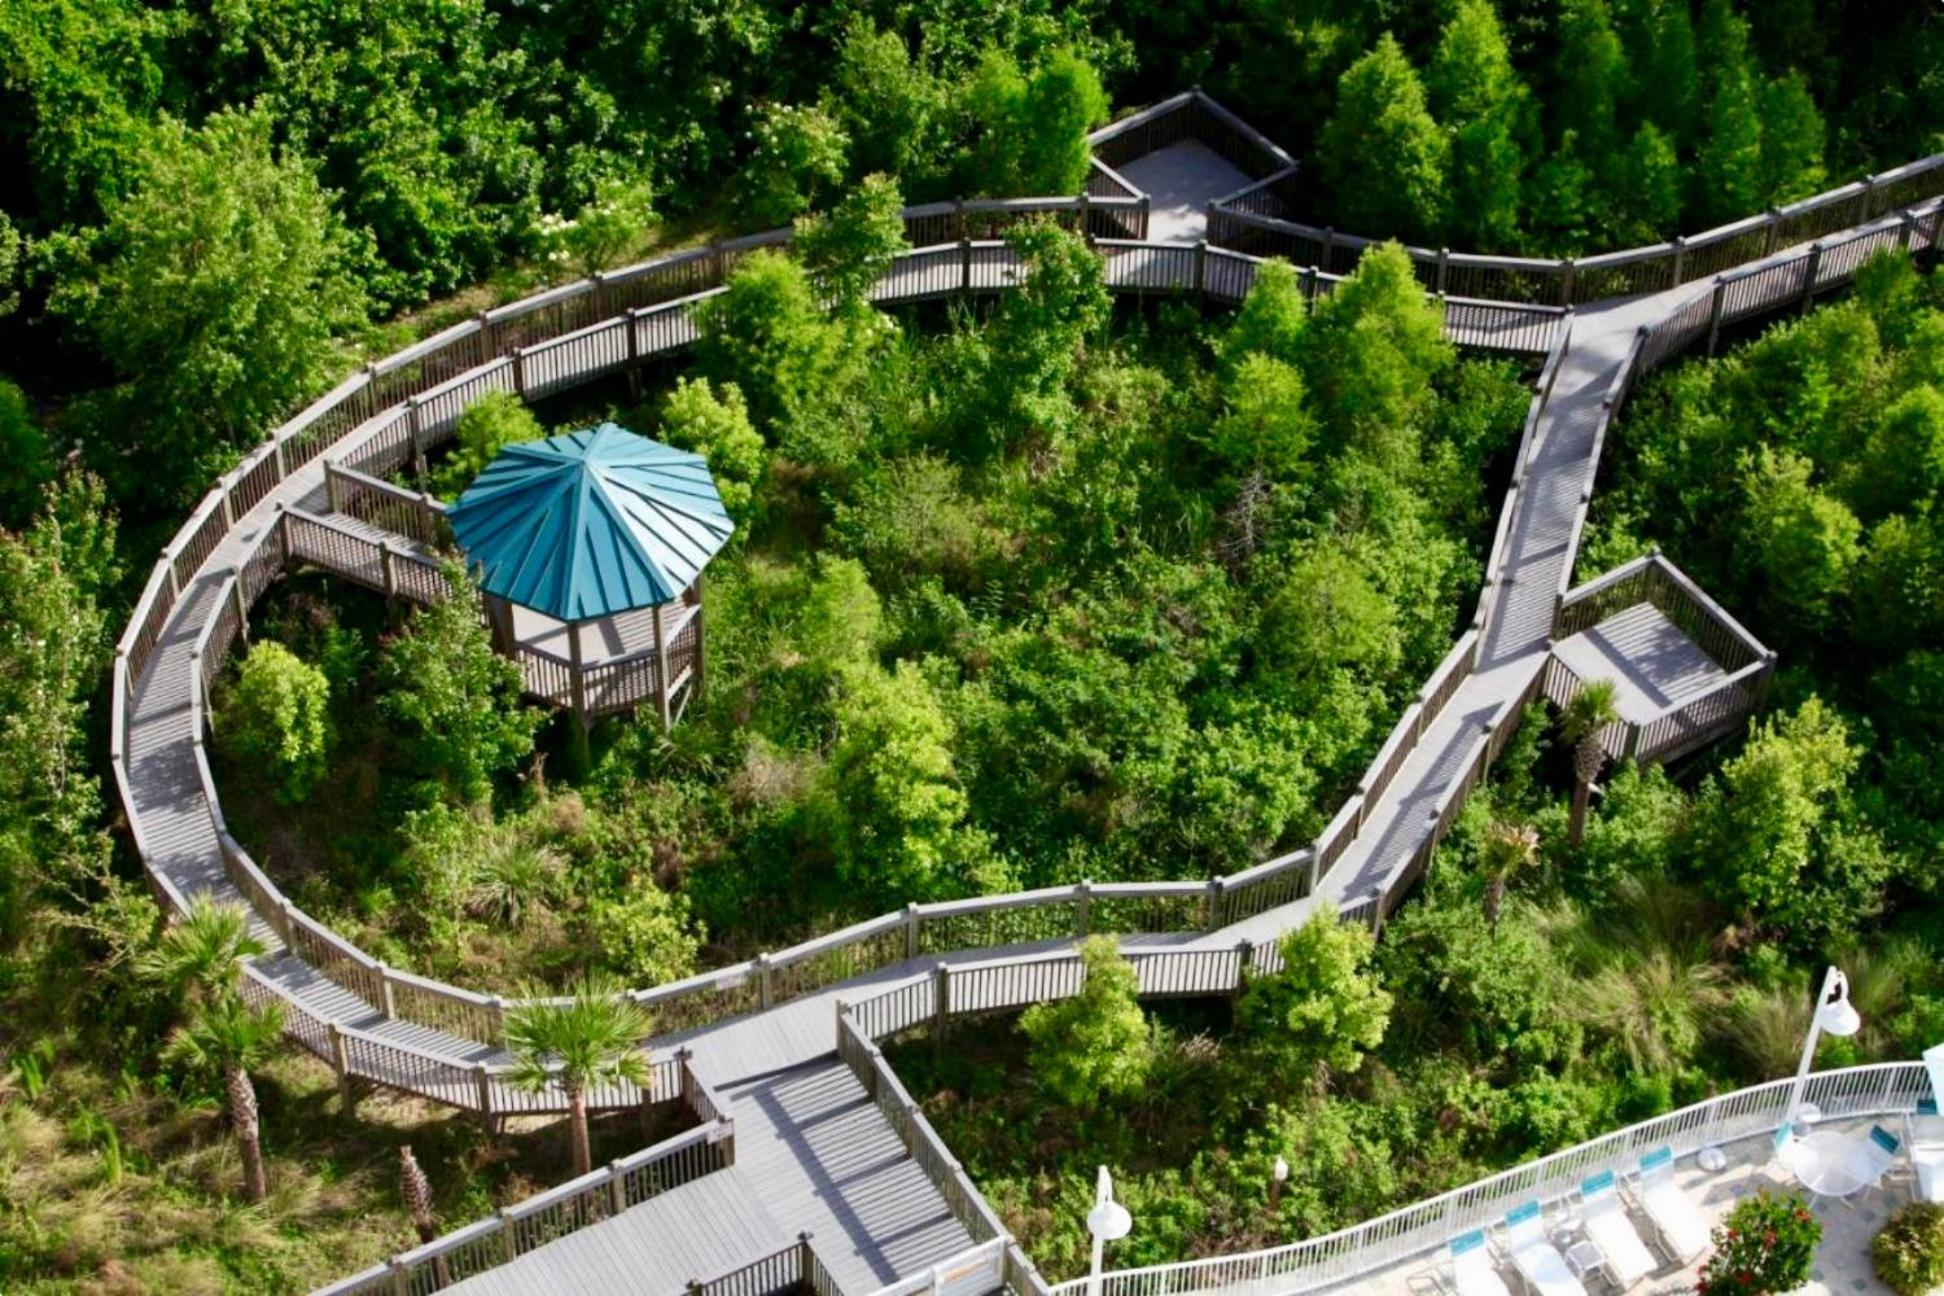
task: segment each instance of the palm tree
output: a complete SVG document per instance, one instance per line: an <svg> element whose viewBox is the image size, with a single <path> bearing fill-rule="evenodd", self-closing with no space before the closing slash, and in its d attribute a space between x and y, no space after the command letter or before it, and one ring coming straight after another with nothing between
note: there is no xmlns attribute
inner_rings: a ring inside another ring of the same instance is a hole
<svg viewBox="0 0 1944 1296"><path fill-rule="evenodd" d="M1593 784L1604 766L1606 755L1600 740L1601 732L1620 719L1615 702L1615 685L1611 679L1587 680L1562 711L1560 725L1564 739L1575 746L1576 783L1569 828L1569 841L1576 847L1582 842L1585 818Z"/></svg>
<svg viewBox="0 0 1944 1296"><path fill-rule="evenodd" d="M190 1006L204 1005L234 988L239 966L245 960L268 952L265 943L251 932L247 910L234 901L215 901L206 893L194 897L187 915L166 927L155 945L139 954L136 967L141 975L183 997Z"/></svg>
<svg viewBox="0 0 1944 1296"><path fill-rule="evenodd" d="M1493 822L1487 832L1479 853L1478 867L1485 880L1484 907L1489 926L1495 931L1499 921L1509 878L1538 862L1539 834L1530 826L1501 820Z"/></svg>
<svg viewBox="0 0 1944 1296"><path fill-rule="evenodd" d="M516 1060L508 1080L529 1092L540 1092L557 1083L566 1095L571 1126L574 1172L578 1177L592 1169L585 1092L593 1086L629 1083L645 1088L650 1082L650 1068L639 1046L649 1033L649 1017L613 979L589 975L564 998L532 997L509 1016L505 1029L506 1043Z"/></svg>
<svg viewBox="0 0 1944 1296"><path fill-rule="evenodd" d="M162 1052L165 1060L194 1068L218 1071L223 1077L231 1126L244 1160L246 1196L253 1202L261 1202L267 1194L256 1092L248 1074L281 1042L282 1010L274 1001L262 1010L251 1007L235 991L226 991L199 1005L186 1023L176 1029Z"/></svg>

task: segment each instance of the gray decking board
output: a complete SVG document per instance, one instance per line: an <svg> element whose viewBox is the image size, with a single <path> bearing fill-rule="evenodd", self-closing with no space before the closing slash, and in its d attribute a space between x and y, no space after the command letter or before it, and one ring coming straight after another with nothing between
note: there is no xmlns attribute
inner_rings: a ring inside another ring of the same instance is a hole
<svg viewBox="0 0 1944 1296"><path fill-rule="evenodd" d="M668 1191L603 1222L571 1233L512 1261L444 1289L467 1296L531 1296L535 1293L601 1293L605 1296L681 1296L690 1281L717 1278L789 1245L796 1237L772 1218L754 1192L749 1177L720 1171Z"/></svg>
<svg viewBox="0 0 1944 1296"><path fill-rule="evenodd" d="M1646 724L1726 679L1726 672L1658 609L1648 604L1636 604L1557 644L1554 653L1582 680L1605 678L1615 682L1615 705L1622 719L1637 724Z"/></svg>
<svg viewBox="0 0 1944 1296"><path fill-rule="evenodd" d="M1251 178L1198 140L1190 139L1156 150L1118 169L1124 179L1150 196L1149 241L1191 244L1206 236L1207 204L1248 185Z"/></svg>

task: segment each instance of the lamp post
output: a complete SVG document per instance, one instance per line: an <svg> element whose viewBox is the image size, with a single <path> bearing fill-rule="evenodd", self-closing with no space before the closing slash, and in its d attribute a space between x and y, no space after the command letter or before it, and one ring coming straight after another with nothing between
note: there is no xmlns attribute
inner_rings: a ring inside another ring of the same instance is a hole
<svg viewBox="0 0 1944 1296"><path fill-rule="evenodd" d="M1853 1036L1860 1028L1861 1018L1849 999L1849 985L1846 974L1832 965L1827 970L1806 1037L1787 1112L1788 1121L1804 1120L1811 1122L1820 1118L1820 1110L1813 1104L1805 1103L1803 1097L1808 1075L1820 1037L1824 1032L1839 1037Z"/></svg>
<svg viewBox="0 0 1944 1296"><path fill-rule="evenodd" d="M1103 1164L1098 1171L1095 1203L1087 1217L1087 1227L1093 1239L1087 1296L1100 1296L1105 1242L1124 1238L1131 1230L1131 1216L1125 1208L1113 1199L1111 1175Z"/></svg>
<svg viewBox="0 0 1944 1296"><path fill-rule="evenodd" d="M1268 1206L1270 1215L1274 1216L1277 1212L1284 1185L1289 1177L1290 1165L1283 1156L1277 1155L1272 1168L1272 1176L1269 1194Z"/></svg>

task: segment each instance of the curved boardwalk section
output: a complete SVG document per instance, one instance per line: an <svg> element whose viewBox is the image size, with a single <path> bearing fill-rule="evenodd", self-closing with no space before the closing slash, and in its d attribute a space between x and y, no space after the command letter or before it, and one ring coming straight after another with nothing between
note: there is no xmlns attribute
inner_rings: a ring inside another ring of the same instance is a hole
<svg viewBox="0 0 1944 1296"><path fill-rule="evenodd" d="M1669 757L1727 730L1758 700L1773 657L1659 558L1568 588L1602 443L1636 376L1748 317L1836 289L1878 248L1938 246L1944 210L1932 200L1712 279L1580 307L1444 298L1447 334L1459 343L1547 357L1498 524L1477 615L1378 753L1362 784L1314 843L1227 878L1073 887L912 907L734 967L634 993L666 1032L651 1042L652 1085L589 1095L595 1107L685 1102L701 1126L332 1288L332 1292L592 1289L665 1293L692 1283L738 1296L791 1283L855 1295L909 1278L964 1293L1045 1287L889 1070L874 1041L899 1032L1074 992L1073 938L1093 930L1121 933L1147 995L1222 994L1279 962L1274 940L1325 898L1347 919L1382 925L1533 697L1570 698L1590 635L1628 660L1620 617L1645 606L1657 649L1679 637L1711 664L1603 737L1616 756ZM301 413L217 485L162 556L116 654L112 763L132 832L155 888L172 910L205 893L245 901L274 953L247 969L247 992L283 1003L290 1034L335 1069L351 1101L360 1085L379 1084L495 1118L565 1108L559 1093L530 1094L504 1083L504 1002L383 966L292 906L228 833L203 749L208 683L247 635L250 605L292 564L312 563L399 599L424 602L445 593L431 550L438 510L383 479L448 438L459 411L486 390L539 398L681 349L694 339L692 310L751 249L785 241L785 231L678 254L503 307L368 368ZM1249 176L1245 189L1206 206L1209 234L1287 235L1270 216L1244 228L1221 218L1272 197L1288 157L1195 93L1103 131L1087 195L909 208L910 251L899 256L872 294L882 304L1007 289L1019 272L1005 243L976 238L1021 217L1047 213L1093 236L1114 290L1240 301L1259 258L1234 249L1150 239L1151 199L1116 169L1192 143L1229 167L1181 171L1183 189ZM531 692L550 697L544 660L520 662ZM1314 266L1302 278L1312 299L1336 282Z"/></svg>

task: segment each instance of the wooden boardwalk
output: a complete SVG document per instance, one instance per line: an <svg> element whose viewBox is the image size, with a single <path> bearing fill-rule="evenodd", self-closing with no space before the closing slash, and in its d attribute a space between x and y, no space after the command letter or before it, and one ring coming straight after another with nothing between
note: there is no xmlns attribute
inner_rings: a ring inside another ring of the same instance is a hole
<svg viewBox="0 0 1944 1296"><path fill-rule="evenodd" d="M1726 679L1727 672L1688 638L1663 612L1649 604L1636 604L1557 644L1553 652L1581 679L1608 678L1615 683L1615 705L1623 720L1646 724Z"/></svg>
<svg viewBox="0 0 1944 1296"><path fill-rule="evenodd" d="M1120 168L1122 176L1151 197L1149 242L1191 245L1207 235L1207 205L1250 184L1250 177L1199 140L1187 139L1152 152Z"/></svg>
<svg viewBox="0 0 1944 1296"><path fill-rule="evenodd" d="M934 1168L923 1168L837 1051L837 1003L886 991L925 991L937 967L1066 950L1071 937L1008 938L1003 901L968 947L880 961L859 975L839 974L772 1004L769 968L752 1002L749 972L725 972L703 990L748 1008L652 1040L652 1057L665 1067L677 1045L693 1050L693 1071L726 1097L735 1125L735 1162L466 1281L463 1291L673 1291L773 1251L809 1231L835 1282L858 1294L958 1254L974 1241L963 1206L948 1202ZM1420 714L1340 831L1320 837L1310 854L1317 880L1239 920L1122 939L1138 951L1232 951L1240 940L1263 946L1305 919L1319 900L1383 913L1402 893L1546 667L1612 405L1642 363L1644 325L1680 329L1658 358L1694 343L1696 308L1711 286L1689 286L1581 307L1536 408L1495 556L1484 614L1416 711ZM193 527L196 563L171 563L179 591L129 683L117 760L126 810L153 880L173 905L205 892L248 903L261 893L240 884L200 746L200 688L213 629L225 625L248 572L275 578L264 557L291 543L279 515L332 514L322 461L313 452L250 501ZM490 1027L497 1005L368 967L359 953L315 934L285 950L292 916L255 907L257 926L275 951L252 970L254 982L286 1003L295 1036L343 1072L493 1115L523 1110L490 1073L506 1060ZM1166 198L1147 243L1103 246L1110 284L1123 291L1188 290L1230 301L1245 293L1253 263L1233 253L1206 256L1167 240L1188 233L1195 205L1241 184L1241 174L1201 144L1175 144L1126 165ZM1624 678L1628 707L1673 706L1719 682L1720 670L1654 613L1623 611L1560 645L1560 658ZM617 372L647 336L665 351L693 337L680 300L653 324L648 316L579 328L576 346L540 362L522 350L478 366L531 396L579 382ZM1004 257L970 244L914 252L897 264L874 296L896 301L1007 286L1014 275ZM329 516L347 539L339 573L380 588L396 578L379 540L408 556L414 544L355 517ZM1460 325L1464 341L1530 350L1532 329L1552 331L1558 320L1515 305ZM1176 915L1203 901L1198 881L1157 888ZM399 425L389 409L337 434L341 445ZM1776 279L1769 305L1792 305L1803 280ZM1070 901L1065 891L1015 902L1017 914ZM1205 914L1225 914L1223 886L1209 882ZM651 996L650 1011L680 1021L676 1002ZM1720 714L1710 713L1696 735L1718 733ZM918 953L919 927L910 927L908 954ZM416 442L420 413L407 405ZM1300 880L1299 860L1281 875Z"/></svg>

